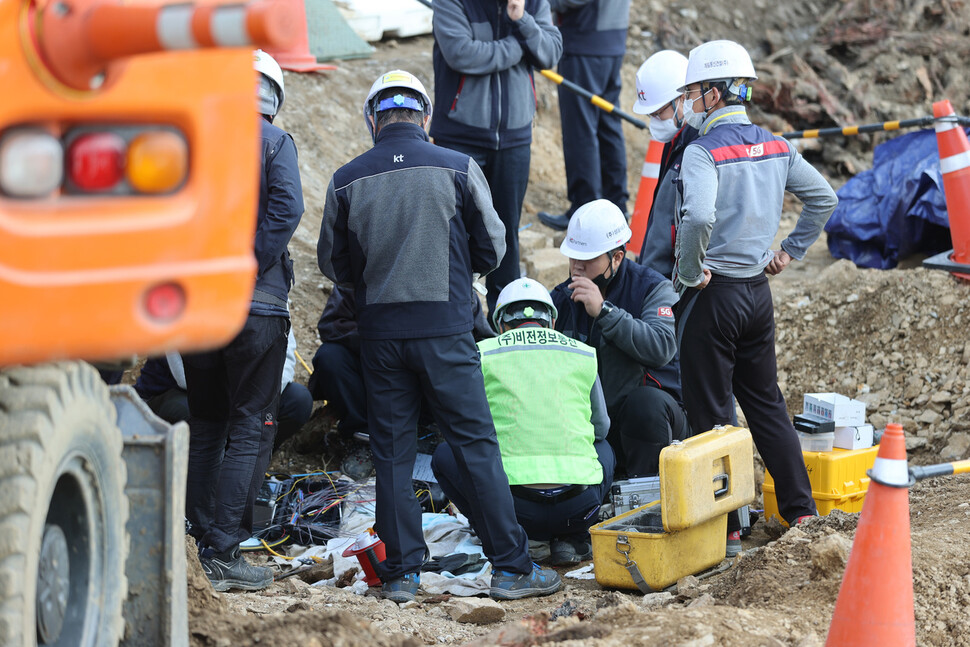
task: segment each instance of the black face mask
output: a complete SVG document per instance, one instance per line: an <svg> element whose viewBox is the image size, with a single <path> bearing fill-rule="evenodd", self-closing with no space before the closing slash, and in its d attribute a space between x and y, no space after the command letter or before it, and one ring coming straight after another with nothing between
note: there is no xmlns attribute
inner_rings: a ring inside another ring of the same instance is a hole
<svg viewBox="0 0 970 647"><path fill-rule="evenodd" d="M611 281L615 278L616 273L612 265L612 258L608 253L607 255L610 261L607 269L603 273L592 278L591 280L604 295L607 287ZM610 271L610 277L606 276L606 271Z"/></svg>

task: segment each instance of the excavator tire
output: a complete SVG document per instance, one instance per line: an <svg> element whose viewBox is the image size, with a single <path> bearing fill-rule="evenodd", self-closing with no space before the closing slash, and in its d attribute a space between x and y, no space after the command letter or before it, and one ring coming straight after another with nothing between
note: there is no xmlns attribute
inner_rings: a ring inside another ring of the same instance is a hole
<svg viewBox="0 0 970 647"><path fill-rule="evenodd" d="M16 368L0 371L0 593L0 645L116 646L124 633L122 606L128 590L125 572L129 541L126 528L130 508L125 494L126 468L122 456L123 442L106 386L91 366L80 362Z"/></svg>

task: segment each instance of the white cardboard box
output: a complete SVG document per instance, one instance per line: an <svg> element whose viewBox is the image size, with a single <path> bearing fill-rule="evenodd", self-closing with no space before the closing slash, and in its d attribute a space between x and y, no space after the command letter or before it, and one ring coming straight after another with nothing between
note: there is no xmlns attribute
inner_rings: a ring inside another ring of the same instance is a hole
<svg viewBox="0 0 970 647"><path fill-rule="evenodd" d="M868 448L872 446L873 442L873 426L870 424L862 424L864 425L836 427L834 434L834 446L839 448L851 450Z"/></svg>
<svg viewBox="0 0 970 647"><path fill-rule="evenodd" d="M829 420L833 420L836 427L853 427L865 424L865 403L836 393L809 393L804 395L803 402L803 412L814 414Z"/></svg>

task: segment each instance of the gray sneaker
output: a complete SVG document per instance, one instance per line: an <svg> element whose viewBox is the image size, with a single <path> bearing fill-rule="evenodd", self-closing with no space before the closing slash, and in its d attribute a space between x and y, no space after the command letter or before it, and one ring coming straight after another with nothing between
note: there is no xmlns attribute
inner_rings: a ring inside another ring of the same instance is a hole
<svg viewBox="0 0 970 647"><path fill-rule="evenodd" d="M217 553L211 548L207 547L200 550L199 557L202 568L216 591L223 592L233 589L249 591L262 590L274 581L273 569L253 566L247 562L240 552L238 546L223 553Z"/></svg>
<svg viewBox="0 0 970 647"><path fill-rule="evenodd" d="M547 562L551 553L550 542L548 541L529 540L528 546L528 550L530 558L534 563L542 564Z"/></svg>
<svg viewBox="0 0 970 647"><path fill-rule="evenodd" d="M588 560L592 559L592 547L591 543L588 539L579 537L562 537L551 542L551 553L549 563L555 566L564 566L575 565Z"/></svg>
<svg viewBox="0 0 970 647"><path fill-rule="evenodd" d="M382 586L382 594L385 599L388 599L400 604L415 600L420 584L420 575L417 573L408 573L396 579L386 582Z"/></svg>
<svg viewBox="0 0 970 647"><path fill-rule="evenodd" d="M550 595L558 591L562 586L562 580L556 571L551 569L543 569L533 563L533 570L525 574L514 572L498 570L493 570L489 592L490 598L505 600L509 600L540 596Z"/></svg>

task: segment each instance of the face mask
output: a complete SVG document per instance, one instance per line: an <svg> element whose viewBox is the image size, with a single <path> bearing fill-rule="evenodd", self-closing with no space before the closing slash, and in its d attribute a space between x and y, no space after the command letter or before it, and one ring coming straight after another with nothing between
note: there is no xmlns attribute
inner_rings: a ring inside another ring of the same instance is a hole
<svg viewBox="0 0 970 647"><path fill-rule="evenodd" d="M663 120L656 118L651 118L649 122L649 128L652 140L664 143L672 141L679 129L676 122L676 119L672 118Z"/></svg>
<svg viewBox="0 0 970 647"><path fill-rule="evenodd" d="M611 261L607 269L604 273L590 279L604 295L608 285L615 277L615 271L613 271L612 261L612 257L609 257ZM606 276L606 271L610 271L610 277Z"/></svg>
<svg viewBox="0 0 970 647"><path fill-rule="evenodd" d="M698 100L702 99L710 90L706 91L697 99L690 99L685 97L683 101L683 109L686 123L697 130L699 130L706 116L706 112L696 113L693 110L693 104Z"/></svg>

